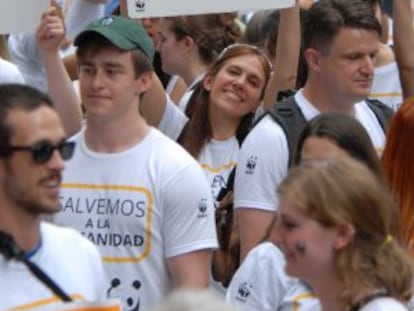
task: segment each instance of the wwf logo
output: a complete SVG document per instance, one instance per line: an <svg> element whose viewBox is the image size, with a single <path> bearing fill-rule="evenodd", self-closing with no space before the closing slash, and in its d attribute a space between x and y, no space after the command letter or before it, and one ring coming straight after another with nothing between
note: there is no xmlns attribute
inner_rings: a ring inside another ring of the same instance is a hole
<svg viewBox="0 0 414 311"><path fill-rule="evenodd" d="M143 11L145 10L145 6L146 6L145 0L135 0L135 6L138 12L139 11Z"/></svg>
<svg viewBox="0 0 414 311"><path fill-rule="evenodd" d="M200 202L198 208L198 212L199 210L198 216L199 218L203 218L207 217L207 199L203 198Z"/></svg>
<svg viewBox="0 0 414 311"><path fill-rule="evenodd" d="M246 282L242 282L244 283L240 283L238 289L236 299L243 303L245 303L247 300L250 294L251 288L252 290L252 285L251 285Z"/></svg>
<svg viewBox="0 0 414 311"><path fill-rule="evenodd" d="M249 175L253 174L257 163L257 156L250 156L247 161L246 166L246 174L250 174Z"/></svg>

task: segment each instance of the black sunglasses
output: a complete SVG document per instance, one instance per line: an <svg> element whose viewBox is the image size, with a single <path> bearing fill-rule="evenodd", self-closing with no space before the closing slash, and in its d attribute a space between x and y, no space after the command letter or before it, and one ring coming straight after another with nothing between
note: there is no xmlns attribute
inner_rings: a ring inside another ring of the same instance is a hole
<svg viewBox="0 0 414 311"><path fill-rule="evenodd" d="M73 155L75 146L75 142L63 141L55 145L49 142L43 141L30 146L9 146L7 150L11 152L22 151L26 151L31 152L34 162L38 164L43 164L49 161L51 158L55 149L57 149L64 160L69 160Z"/></svg>

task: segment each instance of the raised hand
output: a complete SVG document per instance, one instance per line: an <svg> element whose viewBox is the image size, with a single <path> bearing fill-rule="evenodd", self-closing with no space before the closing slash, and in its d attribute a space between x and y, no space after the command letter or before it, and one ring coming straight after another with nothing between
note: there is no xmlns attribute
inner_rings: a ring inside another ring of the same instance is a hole
<svg viewBox="0 0 414 311"><path fill-rule="evenodd" d="M37 28L36 35L38 46L40 52L43 56L49 53L57 53L61 45L65 38L65 29L64 22L61 15L58 12L56 8L52 6L45 11L42 15L40 24Z"/></svg>

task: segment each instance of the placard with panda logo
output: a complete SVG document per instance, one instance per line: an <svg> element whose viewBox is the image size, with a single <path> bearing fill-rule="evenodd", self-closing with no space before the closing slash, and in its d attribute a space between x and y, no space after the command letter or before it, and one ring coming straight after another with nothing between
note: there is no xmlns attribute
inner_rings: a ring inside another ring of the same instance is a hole
<svg viewBox="0 0 414 311"><path fill-rule="evenodd" d="M267 0L225 0L227 1L219 0L198 1L178 0L169 1L161 0L127 0L128 15L132 18L155 17L185 15L191 15L211 13L216 13L238 11L244 11L290 7L294 5L294 0L275 0L271 1Z"/></svg>

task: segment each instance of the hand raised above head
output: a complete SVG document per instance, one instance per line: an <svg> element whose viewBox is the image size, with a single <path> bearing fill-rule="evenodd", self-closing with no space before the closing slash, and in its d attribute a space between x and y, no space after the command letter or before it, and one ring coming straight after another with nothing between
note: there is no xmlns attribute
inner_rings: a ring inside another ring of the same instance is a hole
<svg viewBox="0 0 414 311"><path fill-rule="evenodd" d="M39 50L41 54L49 53L52 52L57 53L61 45L65 38L65 26L63 21L62 16L54 6L51 6L42 14L40 23L36 31L36 36Z"/></svg>

